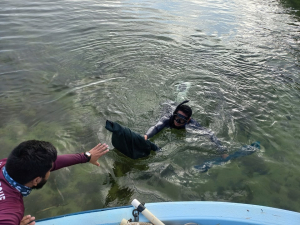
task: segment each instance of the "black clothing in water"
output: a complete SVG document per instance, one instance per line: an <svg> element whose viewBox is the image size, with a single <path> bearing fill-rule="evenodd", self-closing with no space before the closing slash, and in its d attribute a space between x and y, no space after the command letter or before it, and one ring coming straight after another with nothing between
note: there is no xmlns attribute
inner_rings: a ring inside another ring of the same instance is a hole
<svg viewBox="0 0 300 225"><path fill-rule="evenodd" d="M156 145L148 140L145 140L143 136L132 131L129 128L121 126L119 123L108 121L107 119L105 128L113 133L112 138L112 143L115 148L127 156L133 159L136 159L148 156L149 155L151 150L155 151L160 149L156 146Z"/></svg>

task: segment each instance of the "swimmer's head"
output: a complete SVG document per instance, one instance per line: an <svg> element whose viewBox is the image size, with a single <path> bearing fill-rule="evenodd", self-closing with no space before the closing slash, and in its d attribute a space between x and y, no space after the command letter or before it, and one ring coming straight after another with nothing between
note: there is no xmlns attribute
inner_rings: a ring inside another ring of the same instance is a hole
<svg viewBox="0 0 300 225"><path fill-rule="evenodd" d="M188 106L183 104L189 101L185 101L183 102L177 106L173 114L172 118L174 126L175 127L179 128L184 126L185 125L190 121L192 114L192 109Z"/></svg>
<svg viewBox="0 0 300 225"><path fill-rule="evenodd" d="M174 112L174 114L178 113L180 111L186 115L184 116L188 119L190 119L190 118L192 115L192 109L187 105L180 105Z"/></svg>

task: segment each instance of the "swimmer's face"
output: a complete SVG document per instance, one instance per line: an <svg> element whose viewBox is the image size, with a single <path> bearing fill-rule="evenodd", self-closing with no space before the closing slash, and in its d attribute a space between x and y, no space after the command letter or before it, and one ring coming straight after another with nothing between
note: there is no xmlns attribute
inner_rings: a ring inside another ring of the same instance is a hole
<svg viewBox="0 0 300 225"><path fill-rule="evenodd" d="M185 125L190 120L185 113L179 110L175 115L174 120L174 125L177 127L181 127Z"/></svg>

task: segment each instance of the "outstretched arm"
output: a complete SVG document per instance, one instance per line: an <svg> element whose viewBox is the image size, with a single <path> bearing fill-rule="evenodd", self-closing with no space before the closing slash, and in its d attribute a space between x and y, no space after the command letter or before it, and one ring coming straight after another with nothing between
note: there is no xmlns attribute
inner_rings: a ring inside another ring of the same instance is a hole
<svg viewBox="0 0 300 225"><path fill-rule="evenodd" d="M218 152L224 154L221 156L227 158L227 151L226 147L223 146L221 142L210 129L206 128L202 126L196 121L192 119L191 118L191 122L188 124L189 128L200 131L199 133L204 136L207 136L212 142L216 144L218 151Z"/></svg>
<svg viewBox="0 0 300 225"><path fill-rule="evenodd" d="M81 163L85 163L87 162L87 158L85 157L83 153L76 153L78 154L73 154L59 155L54 163L52 168L51 171L53 171L66 167ZM100 143L88 152L92 153L91 154L91 156L90 163L91 163L97 166L101 165L97 162L98 159L109 151L108 147L106 144L102 144Z"/></svg>
<svg viewBox="0 0 300 225"><path fill-rule="evenodd" d="M152 137L156 134L160 132L162 129L168 125L170 118L171 117L165 116L161 118L157 124L149 128L145 135L144 134L145 140L146 140Z"/></svg>
<svg viewBox="0 0 300 225"><path fill-rule="evenodd" d="M109 151L108 146L108 145L104 143L104 144L99 143L99 144L89 151L91 154L91 158L89 162L97 166L100 166L100 163L97 161L98 159Z"/></svg>

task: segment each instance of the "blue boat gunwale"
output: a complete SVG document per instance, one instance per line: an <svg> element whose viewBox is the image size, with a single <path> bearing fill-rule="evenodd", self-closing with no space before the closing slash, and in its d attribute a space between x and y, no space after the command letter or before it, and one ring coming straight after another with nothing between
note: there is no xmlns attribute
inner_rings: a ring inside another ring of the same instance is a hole
<svg viewBox="0 0 300 225"><path fill-rule="evenodd" d="M235 224L250 224L255 225L268 224L285 224L289 222L288 224L299 225L298 221L300 221L300 213L283 209L265 206L241 203L208 201L175 201L171 202L160 202L146 203L146 207L155 215L163 221L184 221L193 219L196 221L226 221L235 222ZM91 210L79 212L38 220L35 222L45 222L46 225L51 224L45 221L53 222L58 219L59 224L66 224L61 222L66 219L71 220L82 217L85 214L95 213L95 214L107 211L112 211L108 214L114 215L116 220L112 221L111 215L108 222L106 218L108 215L103 214L103 218L107 222L101 221L105 224L119 224L123 217L126 219L132 218L131 209L134 210L133 206L129 205L127 206L123 206ZM139 220L143 222L149 221L141 215ZM92 216L87 216L88 217L94 217ZM121 216L116 216L117 214Z"/></svg>
<svg viewBox="0 0 300 225"><path fill-rule="evenodd" d="M122 206L114 207L104 208L100 209L90 210L78 212L67 214L51 217L37 220L35 221L37 222L41 222L49 220L57 219L66 217L70 216L74 216L76 215L92 213L97 212L113 210L117 209L130 208L134 206L128 205L126 206Z"/></svg>

